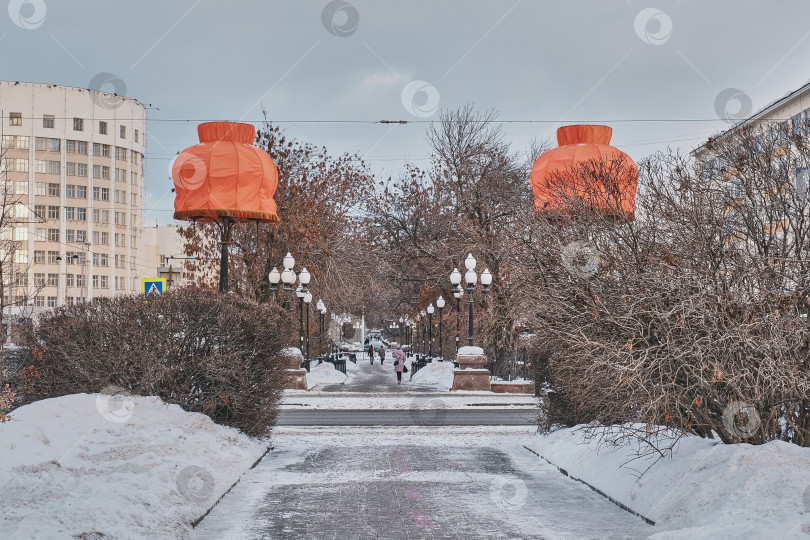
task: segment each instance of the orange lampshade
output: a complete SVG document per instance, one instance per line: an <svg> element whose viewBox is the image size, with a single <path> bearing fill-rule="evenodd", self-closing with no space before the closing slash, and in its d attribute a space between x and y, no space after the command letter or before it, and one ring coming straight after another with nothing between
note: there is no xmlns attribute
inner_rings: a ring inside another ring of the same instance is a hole
<svg viewBox="0 0 810 540"><path fill-rule="evenodd" d="M558 212L566 214L566 205L576 198L596 213L613 216L623 216L633 219L638 175L637 166L628 155L609 144L612 136L612 127L597 125L573 125L559 128L557 132L558 146L540 156L534 164L531 174L531 183L535 198L535 209L542 213Z"/></svg>
<svg viewBox="0 0 810 540"><path fill-rule="evenodd" d="M262 149L253 145L255 138L255 128L248 124L228 122L210 122L198 125L199 144L189 147L179 154L172 167L172 176L176 193L174 218L182 220L217 219L225 217L266 222L279 221L274 195L278 185L278 170L272 158Z"/></svg>

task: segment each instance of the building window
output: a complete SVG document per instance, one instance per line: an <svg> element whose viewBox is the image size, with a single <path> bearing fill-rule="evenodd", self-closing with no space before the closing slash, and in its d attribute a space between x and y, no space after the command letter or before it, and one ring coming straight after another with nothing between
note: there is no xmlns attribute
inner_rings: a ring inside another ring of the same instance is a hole
<svg viewBox="0 0 810 540"><path fill-rule="evenodd" d="M92 278L92 283L94 288L98 288L99 284L99 276L97 275L93 275Z"/></svg>
<svg viewBox="0 0 810 540"><path fill-rule="evenodd" d="M36 182L35 185L35 195L40 196L45 196L46 194L47 184L43 182Z"/></svg>
<svg viewBox="0 0 810 540"><path fill-rule="evenodd" d="M110 167L108 166L102 166L101 174L101 178L104 179L109 179L110 177Z"/></svg>
<svg viewBox="0 0 810 540"><path fill-rule="evenodd" d="M135 129L134 132L134 142L139 142L139 130Z"/></svg>
<svg viewBox="0 0 810 540"><path fill-rule="evenodd" d="M122 125L119 126L120 138L125 139L126 139L126 126Z"/></svg>
<svg viewBox="0 0 810 540"><path fill-rule="evenodd" d="M101 177L101 166L99 165L93 165L93 178L97 179ZM96 189L95 187L94 190Z"/></svg>
<svg viewBox="0 0 810 540"><path fill-rule="evenodd" d="M48 251L48 263L51 264L58 264L57 258L61 255L58 251Z"/></svg>
<svg viewBox="0 0 810 540"><path fill-rule="evenodd" d="M54 128L54 122L55 118L54 115L43 115L43 128Z"/></svg>
<svg viewBox="0 0 810 540"><path fill-rule="evenodd" d="M115 156L117 160L121 160L126 161L127 159L127 149L125 148L116 146L115 151Z"/></svg>
<svg viewBox="0 0 810 540"><path fill-rule="evenodd" d="M66 140L66 153L75 153L76 147L76 141L74 140Z"/></svg>
<svg viewBox="0 0 810 540"><path fill-rule="evenodd" d="M66 232L65 241L67 243L74 243L75 241L75 230L67 229L66 228Z"/></svg>
<svg viewBox="0 0 810 540"><path fill-rule="evenodd" d="M16 171L21 172L29 172L29 160L26 158L15 158L15 167Z"/></svg>
<svg viewBox="0 0 810 540"><path fill-rule="evenodd" d="M124 285L125 281L123 277L120 277L116 276L115 279L115 288L118 290L124 289Z"/></svg>
<svg viewBox="0 0 810 540"><path fill-rule="evenodd" d="M44 264L45 260L45 251L43 250L35 250L34 253L34 261L33 259L34 264Z"/></svg>
<svg viewBox="0 0 810 540"><path fill-rule="evenodd" d="M75 197L76 189L75 191L76 185L66 184L66 198L75 198Z"/></svg>
<svg viewBox="0 0 810 540"><path fill-rule="evenodd" d="M48 195L51 196L56 196L56 197L60 196L60 184L56 183L49 183L48 186Z"/></svg>
<svg viewBox="0 0 810 540"><path fill-rule="evenodd" d="M102 210L101 213L101 222L105 224L109 223L109 211L107 210Z"/></svg>
<svg viewBox="0 0 810 540"><path fill-rule="evenodd" d="M28 194L29 192L29 185L27 181L23 181L21 182L17 182L16 185L16 194Z"/></svg>
<svg viewBox="0 0 810 540"><path fill-rule="evenodd" d="M58 206L48 206L48 219L59 219L60 217L60 207Z"/></svg>
<svg viewBox="0 0 810 540"><path fill-rule="evenodd" d="M66 162L66 175L71 176L76 176L76 163L70 162Z"/></svg>
<svg viewBox="0 0 810 540"><path fill-rule="evenodd" d="M77 190L76 197L82 199L86 199L87 197L87 186L77 185Z"/></svg>
<svg viewBox="0 0 810 540"><path fill-rule="evenodd" d="M95 223L99 223L100 219L100 210L98 209L94 209L92 210L92 214L93 222Z"/></svg>
<svg viewBox="0 0 810 540"><path fill-rule="evenodd" d="M85 141L77 141L76 152L76 153L86 155L88 152L87 142Z"/></svg>
<svg viewBox="0 0 810 540"><path fill-rule="evenodd" d="M87 217L86 210L86 208L82 207L77 207L76 210L76 220L79 221L86 221Z"/></svg>
<svg viewBox="0 0 810 540"><path fill-rule="evenodd" d="M101 148L101 147L100 143L93 143L93 155L96 156L100 156Z"/></svg>
<svg viewBox="0 0 810 540"><path fill-rule="evenodd" d="M43 296L35 296L34 301L34 306L37 307L45 307L45 297Z"/></svg>
<svg viewBox="0 0 810 540"><path fill-rule="evenodd" d="M104 275L103 275L101 276L100 277L100 287L103 288L108 288L108 276Z"/></svg>
<svg viewBox="0 0 810 540"><path fill-rule="evenodd" d="M75 207L65 207L65 219L68 220L75 220Z"/></svg>
<svg viewBox="0 0 810 540"><path fill-rule="evenodd" d="M49 151L55 152L59 152L61 149L61 140L56 138L51 138L49 139L48 140L48 146Z"/></svg>
<svg viewBox="0 0 810 540"><path fill-rule="evenodd" d="M34 273L34 285L40 287L45 285L45 274L43 273Z"/></svg>
<svg viewBox="0 0 810 540"><path fill-rule="evenodd" d="M84 287L85 285L85 276L82 274L77 274L76 277L76 287Z"/></svg>
<svg viewBox="0 0 810 540"><path fill-rule="evenodd" d="M47 237L47 229L43 228L36 228L34 232L34 240L37 241L45 241ZM43 261L44 263L44 258Z"/></svg>
<svg viewBox="0 0 810 540"><path fill-rule="evenodd" d="M47 149L47 138L40 137L36 137L35 140L35 150L42 151L48 150Z"/></svg>
<svg viewBox="0 0 810 540"><path fill-rule="evenodd" d="M75 284L74 278L74 274L66 274L66 287L74 287L74 282Z"/></svg>
<svg viewBox="0 0 810 540"><path fill-rule="evenodd" d="M11 112L9 118L9 125L12 126L22 126L22 113L16 112Z"/></svg>
<svg viewBox="0 0 810 540"><path fill-rule="evenodd" d="M78 163L77 166L77 175L86 178L88 175L88 171L87 164L83 163Z"/></svg>
<svg viewBox="0 0 810 540"><path fill-rule="evenodd" d="M23 249L18 249L14 251L15 257L15 262L19 264L28 264L28 254L27 256L28 251Z"/></svg>
<svg viewBox="0 0 810 540"><path fill-rule="evenodd" d="M51 174L59 175L61 172L61 162L59 161L48 161L48 173Z"/></svg>
<svg viewBox="0 0 810 540"><path fill-rule="evenodd" d="M93 253L92 258L92 262L93 266L99 266L99 253ZM95 233L94 231L94 235L95 237ZM96 285L95 282L94 285Z"/></svg>
<svg viewBox="0 0 810 540"><path fill-rule="evenodd" d="M48 229L48 241L53 242L59 242L60 240L60 229Z"/></svg>
<svg viewBox="0 0 810 540"><path fill-rule="evenodd" d="M131 172L131 184L133 185L137 185L138 182L136 181L138 180L137 173L135 172Z"/></svg>
<svg viewBox="0 0 810 540"><path fill-rule="evenodd" d="M57 305L57 297L55 296L48 296L47 299L47 306L50 307L56 307Z"/></svg>
<svg viewBox="0 0 810 540"><path fill-rule="evenodd" d="M84 230L76 230L76 242L79 243L86 243L87 237L86 231Z"/></svg>
<svg viewBox="0 0 810 540"><path fill-rule="evenodd" d="M107 122L105 121L99 121L99 134L106 135L107 133Z"/></svg>
<svg viewBox="0 0 810 540"><path fill-rule="evenodd" d="M109 201L110 199L110 189L108 188L101 188L101 200L104 201Z"/></svg>
<svg viewBox="0 0 810 540"><path fill-rule="evenodd" d="M102 157L111 157L111 146L106 144L101 144Z"/></svg>
<svg viewBox="0 0 810 540"><path fill-rule="evenodd" d="M46 208L45 205L35 205L34 209L36 217L40 219L45 219L46 212Z"/></svg>
<svg viewBox="0 0 810 540"><path fill-rule="evenodd" d="M73 130L76 131L83 131L83 119L81 118L74 117L73 122Z"/></svg>
<svg viewBox="0 0 810 540"><path fill-rule="evenodd" d="M47 173L47 162L43 160L35 160L35 172L44 174Z"/></svg>
<svg viewBox="0 0 810 540"><path fill-rule="evenodd" d="M57 286L58 284L58 274L56 273L48 273L47 278L47 285L50 286Z"/></svg>

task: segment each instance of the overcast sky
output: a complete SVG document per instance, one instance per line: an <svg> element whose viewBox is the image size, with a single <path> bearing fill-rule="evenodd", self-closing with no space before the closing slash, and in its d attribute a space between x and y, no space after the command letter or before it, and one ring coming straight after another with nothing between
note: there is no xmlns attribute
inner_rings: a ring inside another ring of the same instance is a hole
<svg viewBox="0 0 810 540"><path fill-rule="evenodd" d="M728 119L757 109L806 83L810 76L810 5L807 0L667 0L495 0L135 0L10 0L7 17L0 17L1 79L90 87L93 80L108 79L101 89L122 92L148 105L145 224L170 223L173 201L168 166L179 150L196 143L196 123L208 120L240 120L260 124L262 108L292 136L325 146L332 152L359 152L381 176L396 175L404 163L427 164L424 130L441 108L455 108L470 102L482 109L495 108L501 120L534 122L503 123L504 132L520 151L530 139L551 136L559 125L582 122L609 123L614 129L614 144L638 160L667 145L689 149L728 124ZM379 120L409 120L407 125L375 124Z"/></svg>

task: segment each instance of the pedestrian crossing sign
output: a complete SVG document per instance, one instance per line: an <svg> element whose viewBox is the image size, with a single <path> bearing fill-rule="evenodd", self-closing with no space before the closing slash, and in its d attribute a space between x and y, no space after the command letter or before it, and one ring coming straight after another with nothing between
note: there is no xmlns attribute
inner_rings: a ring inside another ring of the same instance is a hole
<svg viewBox="0 0 810 540"><path fill-rule="evenodd" d="M157 295L158 297L162 297L166 289L166 278L142 278L141 283L141 288L142 294L148 298Z"/></svg>

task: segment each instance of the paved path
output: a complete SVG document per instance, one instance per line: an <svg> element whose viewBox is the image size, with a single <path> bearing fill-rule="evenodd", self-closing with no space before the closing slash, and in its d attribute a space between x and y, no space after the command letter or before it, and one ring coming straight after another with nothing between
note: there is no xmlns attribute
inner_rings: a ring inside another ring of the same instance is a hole
<svg viewBox="0 0 810 540"><path fill-rule="evenodd" d="M534 410L510 410L496 409L470 410L448 409L443 407L440 401L436 398L437 408L413 408L406 410L284 410L280 412L277 425L282 426L427 426L476 425L536 425L538 413ZM430 406L430 401L425 405Z"/></svg>
<svg viewBox="0 0 810 540"><path fill-rule="evenodd" d="M512 539L517 538L624 539L643 538L658 531L585 487L563 475L521 446L535 430L523 427L473 428L311 428L277 427L274 438L275 449L228 494L194 532L194 540L301 539Z"/></svg>
<svg viewBox="0 0 810 540"><path fill-rule="evenodd" d="M410 373L404 373L402 384L397 384L393 363L394 361L389 350L384 365L380 364L379 357L375 355L374 365L371 365L365 354L358 354L357 371L352 371L352 376L346 384L326 385L317 389L322 392L337 392L370 393L382 392L393 393L406 393L416 391L423 393L437 392L434 387L422 385L416 386L410 382Z"/></svg>

